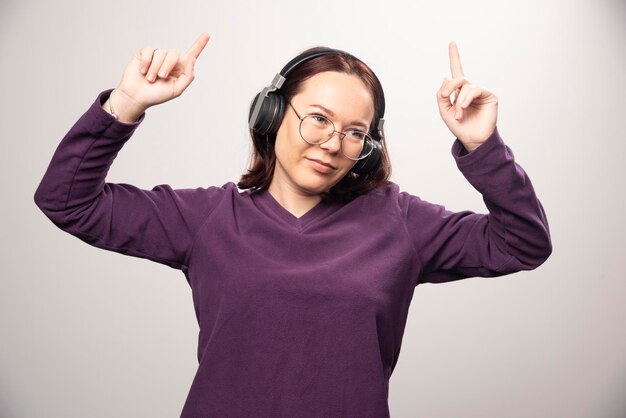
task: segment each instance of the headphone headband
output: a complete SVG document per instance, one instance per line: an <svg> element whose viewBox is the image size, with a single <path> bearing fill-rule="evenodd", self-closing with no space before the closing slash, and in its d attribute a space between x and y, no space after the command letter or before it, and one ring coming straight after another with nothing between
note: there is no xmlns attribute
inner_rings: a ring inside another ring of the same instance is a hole
<svg viewBox="0 0 626 418"><path fill-rule="evenodd" d="M288 74L301 64L309 60L320 56L332 54L337 52L337 50L326 48L326 49L313 52L298 55L289 62L283 68L280 72L276 74L269 87L274 87L273 91L281 88Z"/></svg>
<svg viewBox="0 0 626 418"><path fill-rule="evenodd" d="M307 61L321 56L335 54L347 54L343 51L327 48L317 50L305 53L299 55L294 58L283 67L279 74L286 78L286 76L290 73L297 67L303 63Z"/></svg>
<svg viewBox="0 0 626 418"><path fill-rule="evenodd" d="M355 59L359 59L350 54L341 50L330 48L317 49L318 50L300 54L288 62L279 73L276 74L269 86L265 87L261 93L263 96L268 97L270 93L280 89L286 80L286 77L296 68L305 62L320 56L336 54L349 56ZM382 106L378 123L376 130L380 138L382 139L382 131L384 124L385 103L384 92L381 97ZM261 109L262 101L258 100L254 108L250 120L250 128L254 128L254 123L257 119Z"/></svg>
<svg viewBox="0 0 626 418"><path fill-rule="evenodd" d="M280 73L276 75L275 80L278 76L282 76L283 79L278 87L279 88L281 87L288 74L303 63L309 60L325 55L332 55L332 54L348 56L357 60L361 61L353 55L345 51L331 48L324 48L297 56L284 66ZM384 92L381 97L382 107L381 106L380 118L382 121L385 111L385 103ZM379 123L379 129L382 130L382 125Z"/></svg>

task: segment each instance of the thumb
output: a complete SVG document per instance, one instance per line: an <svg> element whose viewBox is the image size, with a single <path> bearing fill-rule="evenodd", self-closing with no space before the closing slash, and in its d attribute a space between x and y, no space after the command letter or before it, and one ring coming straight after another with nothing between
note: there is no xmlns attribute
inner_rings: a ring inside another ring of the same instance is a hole
<svg viewBox="0 0 626 418"><path fill-rule="evenodd" d="M440 110L445 111L446 111L452 106L450 97L451 93L447 92L444 88L447 83L446 82L446 78L444 78L442 84L437 92L437 100ZM445 96L443 95L446 94Z"/></svg>
<svg viewBox="0 0 626 418"><path fill-rule="evenodd" d="M177 95L180 95L191 83L195 77L194 73L196 58L192 57L193 58L189 59L184 69L184 72L179 77L176 84L175 91Z"/></svg>

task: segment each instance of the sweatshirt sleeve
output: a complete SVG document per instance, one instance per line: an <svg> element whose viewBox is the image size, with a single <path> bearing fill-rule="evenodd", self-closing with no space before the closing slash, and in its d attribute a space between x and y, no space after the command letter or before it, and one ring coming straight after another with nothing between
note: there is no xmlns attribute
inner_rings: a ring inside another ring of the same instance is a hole
<svg viewBox="0 0 626 418"><path fill-rule="evenodd" d="M130 184L105 182L105 178L112 163L119 151L143 120L145 113L132 123L118 121L101 107L113 89L109 89L100 93L92 105L78 120L60 142L34 195L34 202L52 222L62 230L96 247L154 261L178 269L183 269L196 231L216 205L219 198L224 195L224 188L216 187L188 189L173 189L167 184L157 185L151 190L144 190Z"/></svg>
<svg viewBox="0 0 626 418"><path fill-rule="evenodd" d="M457 137L453 143L451 151L458 168L473 187L481 193L489 213L483 214L467 210L458 212L449 211L442 205L428 202L406 192L398 193L400 209L422 267L421 274L416 283L442 283L470 277L496 277L524 270L531 270L542 264L552 252L551 239L546 215L527 174L515 160L512 151L503 141L496 127L490 137L472 152L468 152Z"/></svg>

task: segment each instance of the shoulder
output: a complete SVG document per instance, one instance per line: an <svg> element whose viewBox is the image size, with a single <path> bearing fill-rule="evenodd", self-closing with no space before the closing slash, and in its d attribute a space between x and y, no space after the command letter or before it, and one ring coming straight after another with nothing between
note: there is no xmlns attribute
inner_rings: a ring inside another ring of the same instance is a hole
<svg viewBox="0 0 626 418"><path fill-rule="evenodd" d="M216 208L224 204L224 202L234 200L239 194L237 187L233 182L228 182L219 187L215 185L200 187L178 188L173 188L168 184L157 185L152 192L166 192L170 197L175 206L176 213L181 213L191 217L205 217L214 212Z"/></svg>
<svg viewBox="0 0 626 418"><path fill-rule="evenodd" d="M208 199L214 200L233 194L239 194L236 184L232 182L228 182L219 187L214 185L202 187L188 188L173 188L168 184L160 185L158 186L166 189L177 197L185 199L187 198L195 200Z"/></svg>
<svg viewBox="0 0 626 418"><path fill-rule="evenodd" d="M363 203L362 207L367 208L366 210L372 211L378 214L382 212L393 214L399 213L399 209L398 200L401 193L399 185L392 181L388 181L387 183L359 197L358 199L362 199Z"/></svg>
<svg viewBox="0 0 626 418"><path fill-rule="evenodd" d="M373 190L359 197L359 199L363 199L358 206L358 210L365 215L370 215L365 219L373 219L380 220L382 215L388 220L395 219L404 222L422 222L436 218L441 216L442 212L443 206L435 204L423 199L419 196L402 190L398 184L392 181L388 181L388 183Z"/></svg>
<svg viewBox="0 0 626 418"><path fill-rule="evenodd" d="M399 185L392 181L388 181L385 185L379 187L369 192L368 195L373 196L378 196L383 198L387 197L396 196L398 195L400 189Z"/></svg>
<svg viewBox="0 0 626 418"><path fill-rule="evenodd" d="M411 211L413 214L427 210L437 208L441 205L434 204L423 199L419 196L406 191L401 190L401 187L395 182L390 181L386 184L369 193L372 204L379 207L386 207L397 211L401 217L406 218Z"/></svg>

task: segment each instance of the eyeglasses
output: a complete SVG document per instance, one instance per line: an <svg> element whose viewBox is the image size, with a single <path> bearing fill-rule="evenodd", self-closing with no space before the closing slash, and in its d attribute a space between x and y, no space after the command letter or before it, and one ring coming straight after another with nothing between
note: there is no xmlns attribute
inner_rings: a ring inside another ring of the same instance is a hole
<svg viewBox="0 0 626 418"><path fill-rule="evenodd" d="M303 140L308 143L314 145L324 143L331 139L336 131L340 136L341 150L344 156L353 160L359 160L368 156L372 151L374 147L373 139L368 133L354 129L350 129L345 132L337 131L333 122L324 116L317 114L311 114L301 117L289 101L289 104L300 121L299 132Z"/></svg>

